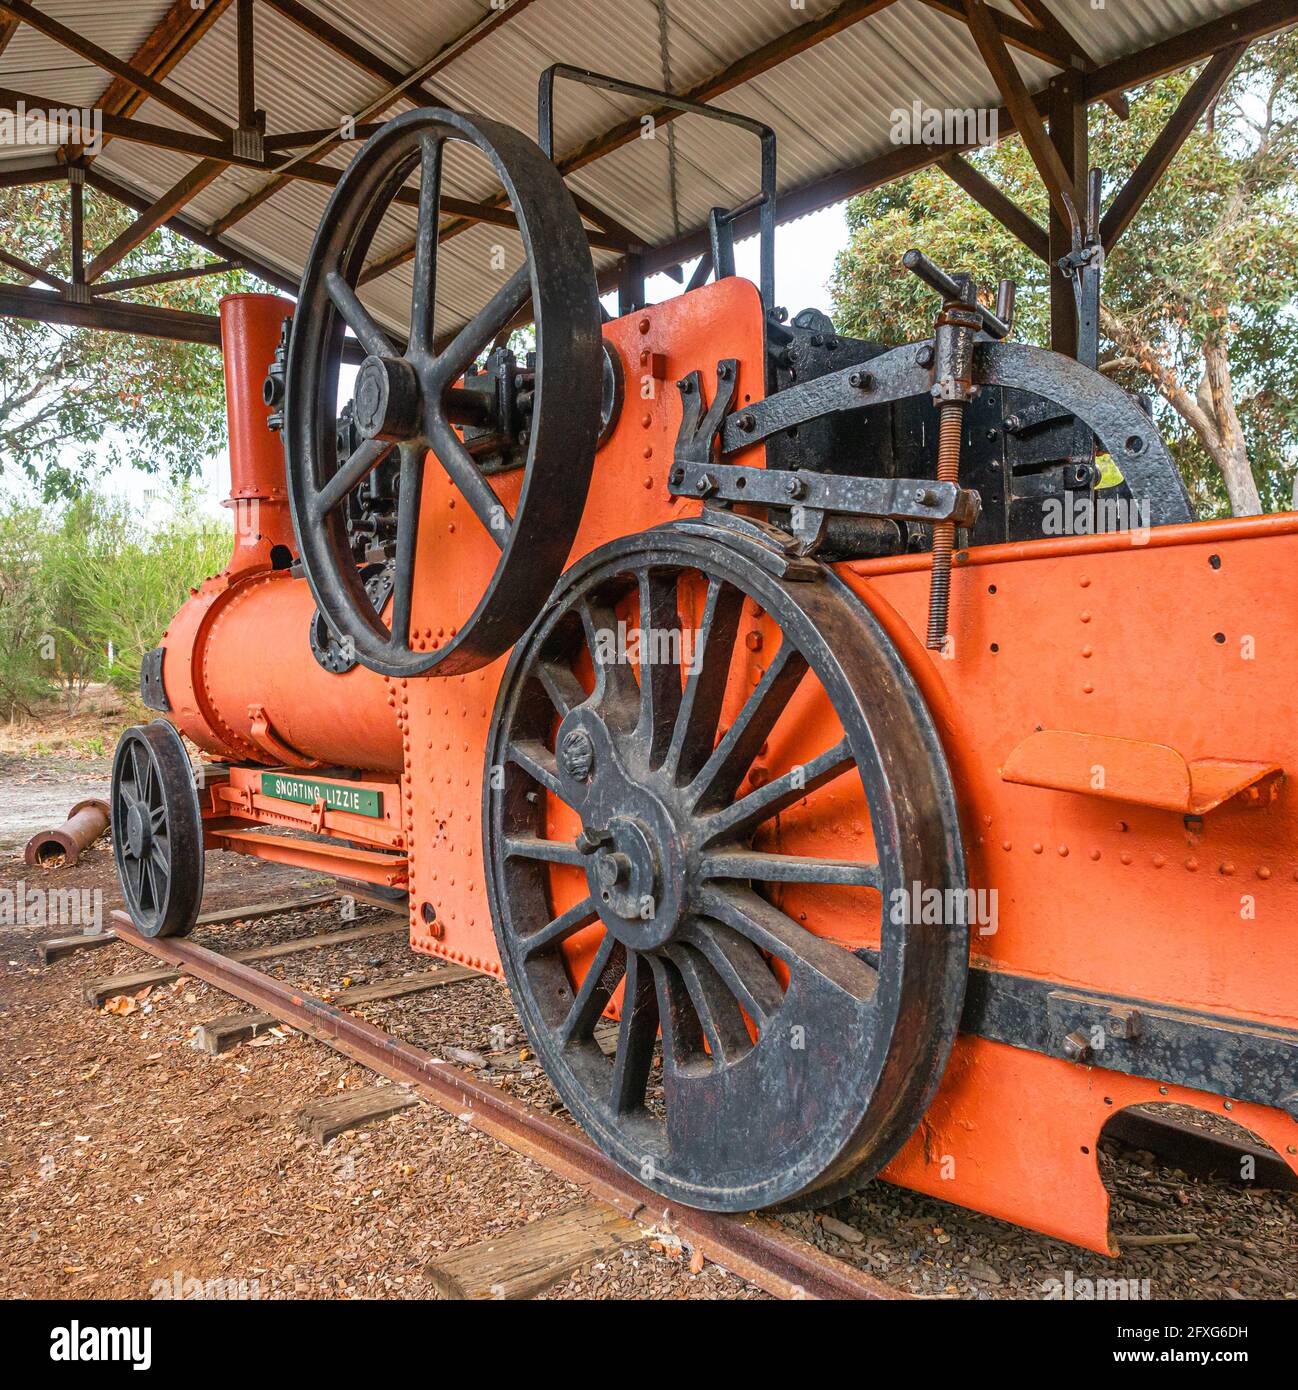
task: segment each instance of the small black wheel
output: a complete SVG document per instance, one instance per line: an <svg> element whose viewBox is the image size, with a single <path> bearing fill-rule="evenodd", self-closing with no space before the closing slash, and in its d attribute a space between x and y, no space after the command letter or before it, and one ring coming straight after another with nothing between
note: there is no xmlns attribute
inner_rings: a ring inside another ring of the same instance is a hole
<svg viewBox="0 0 1298 1390"><path fill-rule="evenodd" d="M527 628L565 565L581 520L601 423L601 333L596 278L580 215L556 168L535 143L513 128L477 115L430 107L404 113L384 125L359 151L334 189L309 255L293 320L286 376L284 441L288 490L304 573L329 627L368 669L393 677L463 674L500 657ZM448 144L474 147L490 162L509 200L522 245L523 263L444 345L435 336L443 153ZM451 640L430 651L414 645L411 632L425 463L430 459L442 469L501 554L488 585ZM529 302L535 330L535 370L524 477L512 515L456 429L484 399L455 385ZM409 323L404 342L395 342L361 302L366 258L384 213L416 170L420 176ZM392 606L388 623L374 611L352 553L346 527L347 499L396 445L400 451ZM339 455L335 424L344 328L349 326L367 353L354 384L354 419L362 441L347 459Z"/></svg>
<svg viewBox="0 0 1298 1390"><path fill-rule="evenodd" d="M187 935L195 923L203 897L204 857L201 812L189 758L179 734L170 723L160 720L127 729L119 739L112 771L112 837L118 875L129 914L137 930L147 937Z"/></svg>
<svg viewBox="0 0 1298 1390"><path fill-rule="evenodd" d="M969 952L966 925L912 921L913 888L960 891L966 880L953 790L941 747L917 686L874 617L827 568L814 579L782 579L714 527L664 527L612 543L576 565L513 655L502 684L488 741L483 840L489 896L504 969L528 1034L562 1100L605 1152L657 1192L700 1208L742 1211L860 1185L895 1154L918 1124L940 1079L959 1024Z"/></svg>

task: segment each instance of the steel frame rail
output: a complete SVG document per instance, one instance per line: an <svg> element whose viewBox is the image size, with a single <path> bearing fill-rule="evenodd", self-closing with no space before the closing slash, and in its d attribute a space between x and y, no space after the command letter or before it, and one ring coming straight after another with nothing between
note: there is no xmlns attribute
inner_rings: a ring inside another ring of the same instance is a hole
<svg viewBox="0 0 1298 1390"><path fill-rule="evenodd" d="M581 1133L450 1064L309 993L183 938L145 938L135 929L126 912L110 914L118 939L183 970L301 1030L381 1075L408 1086L450 1114L535 1161L626 1215L666 1222L714 1262L779 1298L829 1300L905 1300L906 1294L794 1237L760 1214L735 1215L700 1211L663 1199L623 1172Z"/></svg>

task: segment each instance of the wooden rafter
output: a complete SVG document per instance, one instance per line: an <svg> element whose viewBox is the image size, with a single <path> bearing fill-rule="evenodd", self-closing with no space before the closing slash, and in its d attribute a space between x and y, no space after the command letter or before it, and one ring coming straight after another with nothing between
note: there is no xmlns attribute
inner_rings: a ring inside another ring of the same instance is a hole
<svg viewBox="0 0 1298 1390"><path fill-rule="evenodd" d="M298 288L298 281L265 262L240 250L182 215L177 214L162 225L209 253L224 259L239 260L246 268L268 284L284 292L296 295ZM93 188L138 212L145 212L155 201L139 194L104 173L98 167L92 166L86 170L86 182Z"/></svg>
<svg viewBox="0 0 1298 1390"><path fill-rule="evenodd" d="M69 184L70 206L70 240L71 284L83 293L86 282L86 269L84 257L84 177L79 171L77 176L70 178Z"/></svg>
<svg viewBox="0 0 1298 1390"><path fill-rule="evenodd" d="M228 7L232 0L209 0L197 7L189 0L173 0L172 4L132 56L132 65L159 81L169 74L211 28ZM127 117L134 114L146 99L136 88L115 77L108 85L96 104L104 113ZM69 159L76 158L82 152L72 149L66 153ZM103 143L107 144L110 137L106 134Z"/></svg>
<svg viewBox="0 0 1298 1390"><path fill-rule="evenodd" d="M73 53L112 74L140 94L151 98L196 125L218 135L224 135L228 128L224 121L168 88L141 69L111 53L33 7L24 0L0 0L0 11L29 26Z"/></svg>
<svg viewBox="0 0 1298 1390"><path fill-rule="evenodd" d="M266 159L236 153L230 141L195 135L150 123L102 113L103 133L147 146L190 155L224 166L232 165L273 175L280 168ZM517 226L513 213L497 205L444 196L441 203L448 214L508 227ZM289 170L286 177L331 187L339 183L344 171L333 167L302 163ZM0 106L16 107L20 103L42 106L51 104L55 99L0 86ZM625 246L622 238L591 230L587 236L594 247L618 251ZM418 206L418 190L407 188L397 191L394 201L413 208Z"/></svg>
<svg viewBox="0 0 1298 1390"><path fill-rule="evenodd" d="M60 291L67 292L70 288L69 283L46 268L37 266L0 247L0 263L31 279L43 281Z"/></svg>
<svg viewBox="0 0 1298 1390"><path fill-rule="evenodd" d="M21 187L49 182L66 180L67 174L67 166L53 161L30 166L0 169L0 188Z"/></svg>
<svg viewBox="0 0 1298 1390"><path fill-rule="evenodd" d="M1084 84L1087 101L1097 101L1114 92L1131 90L1157 78L1183 69L1239 42L1247 42L1292 26L1298 21L1294 0L1255 0L1252 4L1105 65L1086 75Z"/></svg>
<svg viewBox="0 0 1298 1390"><path fill-rule="evenodd" d="M189 342L219 345L219 321L216 317L172 309L98 301L87 304L73 302L61 293L0 284L0 314L56 325L122 332Z"/></svg>
<svg viewBox="0 0 1298 1390"><path fill-rule="evenodd" d="M237 124L241 130L250 130L255 128L257 120L255 90L255 21L253 0L237 0L236 18L237 22Z"/></svg>
<svg viewBox="0 0 1298 1390"><path fill-rule="evenodd" d="M1079 201L1074 181L1050 138L1032 97L1029 93L984 0L964 0L968 25L975 42L1015 122L1015 126L1044 182L1053 206L1064 220L1075 220Z"/></svg>
<svg viewBox="0 0 1298 1390"><path fill-rule="evenodd" d="M1026 23L999 9L989 9L991 22L1003 41L1008 45L1060 68L1071 66L1077 52L1066 36ZM966 20L962 0L922 0L928 7L962 22Z"/></svg>
<svg viewBox="0 0 1298 1390"><path fill-rule="evenodd" d="M447 45L428 63L423 65L421 79L412 82L410 73L403 73L342 30L295 0L265 0L265 3L353 65L388 84L391 90L401 89L388 106L403 98L415 99L428 105L446 105L446 99L426 83L427 78L506 22L517 17L534 0L514 0L510 5L493 9L493 13ZM286 186L293 173L280 173L214 220L213 231L225 232ZM297 167L316 163L342 142L332 131L302 132L316 138L301 142L313 147L298 157ZM470 221L492 220L468 215Z"/></svg>
<svg viewBox="0 0 1298 1390"><path fill-rule="evenodd" d="M193 0L175 0L132 57L132 65L159 81L169 74L224 14L232 0L206 0L196 5ZM146 97L122 79L114 79L100 97L98 105L105 110L123 116L132 115L143 103Z"/></svg>
<svg viewBox="0 0 1298 1390"><path fill-rule="evenodd" d="M239 260L217 260L205 264L155 272L111 281L101 281L91 287L91 294L97 296L115 294L137 289L224 273L242 268L243 262Z"/></svg>
<svg viewBox="0 0 1298 1390"><path fill-rule="evenodd" d="M1073 57L1073 65L1078 65L1085 71L1093 71L1097 65L1090 53L1049 7L1046 0L1012 0L1015 5L1023 15L1040 28L1051 34ZM1120 119L1126 120L1130 113L1129 103L1124 93L1115 93L1102 98Z"/></svg>
<svg viewBox="0 0 1298 1390"><path fill-rule="evenodd" d="M1101 240L1106 253L1116 244L1189 136L1229 79L1247 48L1248 43L1239 43L1217 54L1204 68L1111 204L1101 221Z"/></svg>
<svg viewBox="0 0 1298 1390"><path fill-rule="evenodd" d="M683 94L684 99L701 103L713 100L891 6L896 0L845 0L827 14L799 25L722 68ZM682 113L674 107L663 106L621 122L555 161L562 174L570 174L642 137L646 116L658 128L678 118ZM369 265L361 279L370 281L408 262L414 255L413 241L392 254ZM472 224L462 221L444 228L440 238L445 241L466 230Z"/></svg>
<svg viewBox="0 0 1298 1390"><path fill-rule="evenodd" d="M1046 230L961 155L952 153L940 160L938 167L1043 261L1048 258L1048 236Z"/></svg>
<svg viewBox="0 0 1298 1390"><path fill-rule="evenodd" d="M199 191L210 184L228 167L224 162L210 159L201 161L137 217L134 221L96 255L86 271L86 280L92 283L146 240L151 234L179 212Z"/></svg>

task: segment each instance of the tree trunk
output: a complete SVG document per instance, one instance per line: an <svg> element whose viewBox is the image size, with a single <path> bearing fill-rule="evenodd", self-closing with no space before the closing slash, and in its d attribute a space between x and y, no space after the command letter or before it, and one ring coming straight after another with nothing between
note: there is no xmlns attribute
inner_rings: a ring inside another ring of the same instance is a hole
<svg viewBox="0 0 1298 1390"><path fill-rule="evenodd" d="M1220 442L1220 453L1214 455L1224 479L1233 514L1237 516L1259 514L1263 511L1259 490L1248 459L1245 440L1234 402L1233 387L1225 343L1205 344L1205 379Z"/></svg>
<svg viewBox="0 0 1298 1390"><path fill-rule="evenodd" d="M1101 325L1123 356L1132 357L1162 395L1193 430L1223 477L1233 516L1261 514L1261 499L1247 456L1244 437L1234 405L1233 388L1224 342L1205 346L1206 376L1193 396L1161 353L1109 310L1101 308Z"/></svg>

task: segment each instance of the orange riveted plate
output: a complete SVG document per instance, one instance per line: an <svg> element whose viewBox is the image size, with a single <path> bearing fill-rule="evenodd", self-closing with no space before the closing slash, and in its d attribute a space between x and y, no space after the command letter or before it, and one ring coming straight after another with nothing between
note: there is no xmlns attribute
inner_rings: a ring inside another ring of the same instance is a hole
<svg viewBox="0 0 1298 1390"><path fill-rule="evenodd" d="M699 511L700 503L672 497L667 483L682 412L676 381L692 369L701 371L708 400L715 388L718 360L737 359L736 403L763 397L765 344L762 307L756 287L743 279L729 278L604 325L604 337L621 359L625 393L616 425L598 454L580 528L568 564L611 540ZM403 793L409 862L411 947L498 975L500 968L483 875L481 813L485 750L492 711L507 656L466 676L393 682L406 759ZM413 645L435 650L474 609L498 560L499 548L460 499L442 469L431 459L424 478L412 633ZM521 474L507 472L491 479L501 501L508 509L516 505ZM741 457L747 462L760 462L765 452L759 445Z"/></svg>

